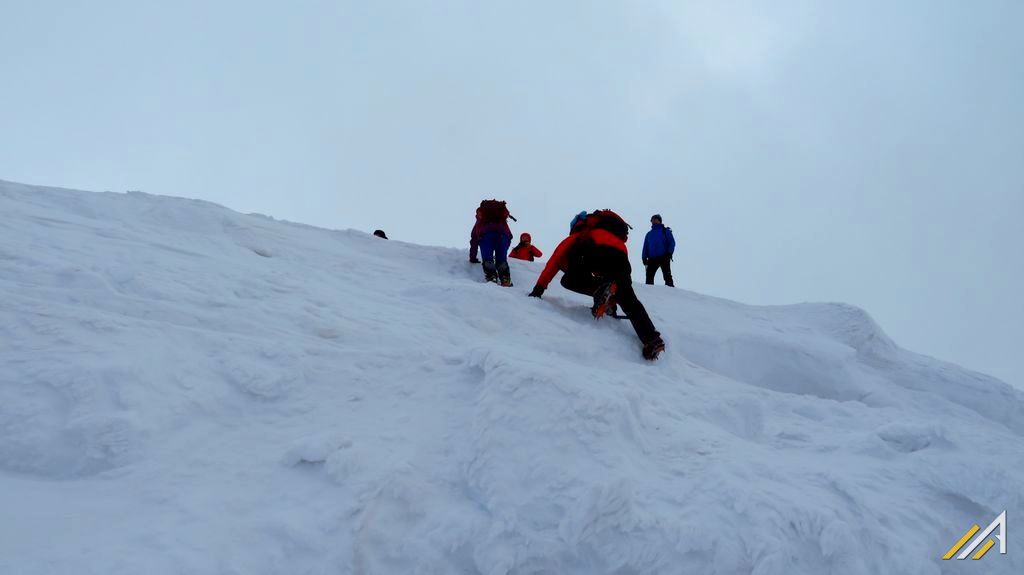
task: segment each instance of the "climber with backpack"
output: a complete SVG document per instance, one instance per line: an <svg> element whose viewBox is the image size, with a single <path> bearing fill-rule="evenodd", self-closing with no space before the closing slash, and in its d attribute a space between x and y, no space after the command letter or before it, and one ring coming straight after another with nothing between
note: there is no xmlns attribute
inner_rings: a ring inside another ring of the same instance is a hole
<svg viewBox="0 0 1024 575"><path fill-rule="evenodd" d="M622 307L642 344L642 354L645 359L654 360L666 347L643 305L637 298L632 286L631 273L626 242L630 226L617 214L610 210L597 210L573 227L573 233L558 245L529 296L541 298L547 287L558 271L565 272L560 283L568 290L593 297L592 315L598 319L607 314L616 316L616 307Z"/></svg>
<svg viewBox="0 0 1024 575"><path fill-rule="evenodd" d="M651 217L651 230L646 234L642 254L642 260L646 273L646 285L654 285L654 277L658 269L661 268L666 287L675 287L671 271L671 264L676 243L671 228L664 226L661 215L656 214Z"/></svg>
<svg viewBox="0 0 1024 575"><path fill-rule="evenodd" d="M510 218L515 221L509 212L505 202L492 199L482 201L476 211L476 221L471 231L470 246L470 263L482 263L486 281L495 281L506 288L512 286L507 258L508 249L511 243L512 235L507 222ZM477 259L478 248L483 260Z"/></svg>
<svg viewBox="0 0 1024 575"><path fill-rule="evenodd" d="M521 235L519 244L511 250L508 257L522 260L533 261L538 257L543 255L541 251L532 244L532 236L524 231Z"/></svg>

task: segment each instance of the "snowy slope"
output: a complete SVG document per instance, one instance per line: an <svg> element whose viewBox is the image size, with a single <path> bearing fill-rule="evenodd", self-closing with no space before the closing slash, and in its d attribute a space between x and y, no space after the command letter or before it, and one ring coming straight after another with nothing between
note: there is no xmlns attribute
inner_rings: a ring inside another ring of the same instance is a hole
<svg viewBox="0 0 1024 575"><path fill-rule="evenodd" d="M644 363L628 322L593 321L582 299L554 286L542 301L525 297L543 264L514 262L512 290L482 283L462 251L384 241L357 231L329 231L236 212L200 201L135 194L97 194L0 182L0 574L304 574L753 573L757 575L1024 573L1024 549L1011 534L1007 556L992 552L979 562L942 562L939 557L973 523L985 525L1005 508L1014 534L1024 480L1024 396L1000 381L898 348L862 310L832 303L757 308L664 287L637 287L669 347L663 361Z"/></svg>

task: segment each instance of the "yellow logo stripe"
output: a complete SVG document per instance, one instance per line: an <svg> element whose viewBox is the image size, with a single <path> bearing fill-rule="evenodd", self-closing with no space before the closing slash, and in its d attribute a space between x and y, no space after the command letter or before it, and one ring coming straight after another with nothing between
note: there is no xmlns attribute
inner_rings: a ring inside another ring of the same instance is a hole
<svg viewBox="0 0 1024 575"><path fill-rule="evenodd" d="M969 529L963 537L956 542L942 558L944 560L948 560L954 556L958 550L980 530L980 527L976 524Z"/></svg>
<svg viewBox="0 0 1024 575"><path fill-rule="evenodd" d="M981 548L976 554L972 556L972 560L978 560L982 558L995 544L994 540L989 539Z"/></svg>

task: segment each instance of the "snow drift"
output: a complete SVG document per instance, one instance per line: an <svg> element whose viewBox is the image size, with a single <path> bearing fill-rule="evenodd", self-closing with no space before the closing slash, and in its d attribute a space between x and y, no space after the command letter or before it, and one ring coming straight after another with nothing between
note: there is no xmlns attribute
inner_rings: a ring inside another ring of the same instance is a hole
<svg viewBox="0 0 1024 575"><path fill-rule="evenodd" d="M0 183L0 570L20 574L316 573L525 574L751 573L761 575L996 573L1024 573L1024 551L1012 537L1006 556L994 551L977 563L939 559L967 528L1007 510L1011 533L1024 513L1018 488L1024 483L1024 396L998 380L900 349L861 309L831 303L759 308L662 287L637 289L669 346L661 362L644 363L628 322L593 321L583 299L554 286L542 301L525 297L543 263L513 262L513 289L483 284L462 251L385 241L360 232L324 230L231 211L211 203L141 194L100 194Z"/></svg>

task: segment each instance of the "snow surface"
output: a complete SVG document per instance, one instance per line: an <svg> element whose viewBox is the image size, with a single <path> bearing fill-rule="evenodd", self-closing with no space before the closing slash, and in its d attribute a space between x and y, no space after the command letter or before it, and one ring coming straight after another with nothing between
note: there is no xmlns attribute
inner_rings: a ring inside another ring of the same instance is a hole
<svg viewBox="0 0 1024 575"><path fill-rule="evenodd" d="M668 288L636 286L669 346L661 362L645 363L628 322L591 319L584 299L553 286L542 301L525 297L543 263L513 262L514 289L485 284L464 251L380 240L362 232L324 230L236 212L206 202L140 194L99 194L0 182L0 574L330 574L749 573L758 575L1024 573L1024 549L1011 534L1007 556L991 551L981 562L942 562L940 556L974 522L984 526L1005 508L1012 535L1024 513L1019 490L1024 480L1024 396L998 380L900 349L858 308L834 304L755 307Z"/></svg>

